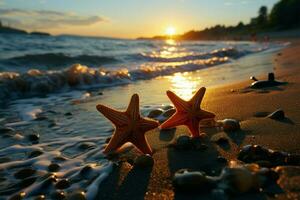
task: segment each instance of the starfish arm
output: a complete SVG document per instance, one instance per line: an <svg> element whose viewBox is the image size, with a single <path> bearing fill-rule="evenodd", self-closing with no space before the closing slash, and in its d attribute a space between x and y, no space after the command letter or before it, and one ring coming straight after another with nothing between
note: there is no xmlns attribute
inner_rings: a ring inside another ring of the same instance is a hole
<svg viewBox="0 0 300 200"><path fill-rule="evenodd" d="M198 137L200 136L199 131L199 120L194 119L185 124L188 128L189 129L192 136L193 137Z"/></svg>
<svg viewBox="0 0 300 200"><path fill-rule="evenodd" d="M139 122L139 125L141 132L146 132L155 128L159 126L159 123L157 121L143 118L141 118Z"/></svg>
<svg viewBox="0 0 300 200"><path fill-rule="evenodd" d="M126 111L126 113L130 116L133 121L134 119L134 121L139 119L140 118L139 107L139 98L138 94L133 94L135 95L132 95L130 102Z"/></svg>
<svg viewBox="0 0 300 200"><path fill-rule="evenodd" d="M117 128L115 132L103 152L106 154L116 151L119 148L124 144L127 142L127 137L126 139L127 135L125 131L124 133L124 130L120 129Z"/></svg>
<svg viewBox="0 0 300 200"><path fill-rule="evenodd" d="M101 104L98 104L96 107L99 112L100 112L113 123L116 125L114 126L120 126L124 125L128 123L128 119L124 113L116 110L114 109L112 109Z"/></svg>
<svg viewBox="0 0 300 200"><path fill-rule="evenodd" d="M176 108L177 111L186 111L190 109L189 103L183 100L174 93L170 91L167 91L167 95L172 102Z"/></svg>
<svg viewBox="0 0 300 200"><path fill-rule="evenodd" d="M201 88L197 91L189 102L191 103L194 109L199 109L200 107L200 105L204 96L206 89L207 88L203 87Z"/></svg>
<svg viewBox="0 0 300 200"><path fill-rule="evenodd" d="M131 139L131 141L130 142L135 145L137 149L141 151L141 152L145 154L149 154L152 155L152 150L149 144L148 143L146 138L144 134L140 133L137 135L135 135L135 137Z"/></svg>
<svg viewBox="0 0 300 200"><path fill-rule="evenodd" d="M166 121L162 124L161 124L160 128L163 129L171 128L176 126L185 124L185 123L187 119L187 115L185 114L176 112L173 116L172 116Z"/></svg>

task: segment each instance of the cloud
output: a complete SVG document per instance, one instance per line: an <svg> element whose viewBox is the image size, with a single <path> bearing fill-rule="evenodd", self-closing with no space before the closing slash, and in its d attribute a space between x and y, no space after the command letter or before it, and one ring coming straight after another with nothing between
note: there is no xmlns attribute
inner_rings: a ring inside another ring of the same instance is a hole
<svg viewBox="0 0 300 200"><path fill-rule="evenodd" d="M67 26L77 26L92 25L96 23L107 21L104 17L98 16L97 15L91 16L85 16L70 12L62 12L47 10L34 10L12 9L0 9L0 19L4 22L16 27L26 29L32 30L41 29L46 29L61 28Z"/></svg>

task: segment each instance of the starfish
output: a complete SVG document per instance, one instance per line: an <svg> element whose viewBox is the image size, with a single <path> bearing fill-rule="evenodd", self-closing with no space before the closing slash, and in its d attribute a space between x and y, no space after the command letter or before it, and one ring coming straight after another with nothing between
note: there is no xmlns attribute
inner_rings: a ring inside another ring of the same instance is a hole
<svg viewBox="0 0 300 200"><path fill-rule="evenodd" d="M131 142L135 147L143 153L152 155L152 151L145 137L146 132L155 128L159 125L157 121L152 120L144 118L140 116L139 107L139 96L135 93L131 98L130 102L126 111L122 112L105 106L100 104L96 106L97 110L100 112L113 123L115 127L115 132L103 152L107 154L115 151L127 142Z"/></svg>
<svg viewBox="0 0 300 200"><path fill-rule="evenodd" d="M176 112L166 121L160 126L162 130L163 129L171 128L180 125L186 125L190 131L192 137L200 137L199 130L199 122L204 119L211 119L215 117L215 114L212 113L201 109L200 106L202 100L204 96L206 89L207 88L203 87L199 89L189 101L185 101L172 92L171 91L167 91L167 95L174 105L176 109Z"/></svg>

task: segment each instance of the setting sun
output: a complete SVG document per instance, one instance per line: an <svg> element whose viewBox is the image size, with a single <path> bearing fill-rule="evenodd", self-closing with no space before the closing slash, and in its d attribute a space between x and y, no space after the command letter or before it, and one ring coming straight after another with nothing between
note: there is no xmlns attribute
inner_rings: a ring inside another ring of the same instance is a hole
<svg viewBox="0 0 300 200"><path fill-rule="evenodd" d="M165 33L167 34L165 35L171 36L175 35L176 31L176 29L172 26L168 26L170 27L167 27Z"/></svg>

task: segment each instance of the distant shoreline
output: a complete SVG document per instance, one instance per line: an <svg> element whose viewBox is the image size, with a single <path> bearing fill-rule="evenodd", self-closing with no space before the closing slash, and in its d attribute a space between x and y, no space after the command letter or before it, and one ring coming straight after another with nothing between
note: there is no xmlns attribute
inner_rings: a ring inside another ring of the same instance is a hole
<svg viewBox="0 0 300 200"><path fill-rule="evenodd" d="M28 32L24 30L15 28L13 28L5 26L0 26L0 34L16 34L31 35L47 36L51 36L51 34L44 32L35 31L33 32Z"/></svg>

